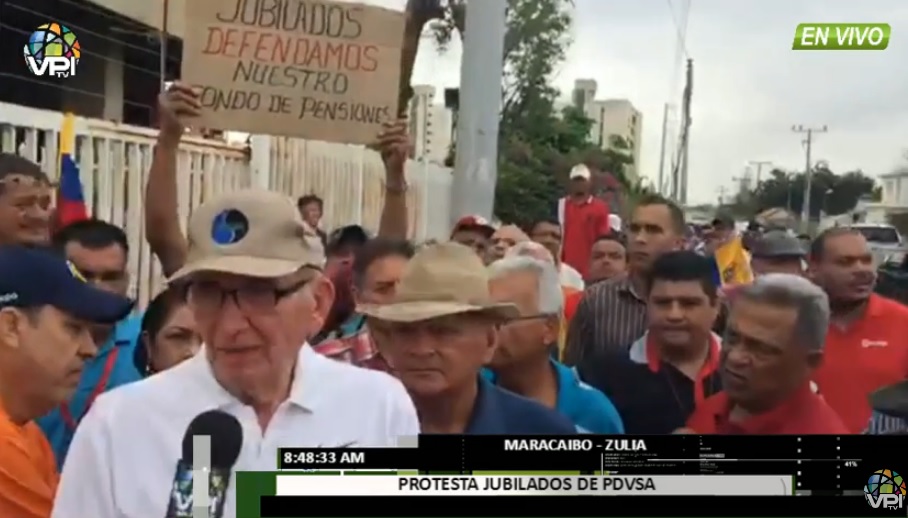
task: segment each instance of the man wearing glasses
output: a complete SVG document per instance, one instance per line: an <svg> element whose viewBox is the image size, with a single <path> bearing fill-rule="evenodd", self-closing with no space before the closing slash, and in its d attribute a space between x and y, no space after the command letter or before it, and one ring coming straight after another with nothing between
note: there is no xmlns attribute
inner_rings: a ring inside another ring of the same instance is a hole
<svg viewBox="0 0 908 518"><path fill-rule="evenodd" d="M504 324L499 331L499 344L491 363L491 370L484 372L487 378L506 389L534 400L565 415L573 422L580 433L617 434L624 433L622 420L613 404L602 392L580 381L575 371L551 358L551 346L559 337L564 300L558 274L552 263L524 255L513 255L495 262L490 267L492 299L497 302L515 304L521 316Z"/></svg>
<svg viewBox="0 0 908 518"><path fill-rule="evenodd" d="M70 449L54 508L53 518L158 516L166 514L175 465L181 456L181 441L188 424L200 413L217 408L234 416L245 430L243 443L234 471L273 471L279 446L330 447L354 444L365 447L394 447L399 437L419 434L418 419L412 403L401 383L386 373L357 368L319 355L306 342L321 329L334 296L332 284L321 272L325 260L323 250L304 238L305 229L294 200L274 192L245 190L228 193L195 209L189 224L187 261L169 280L183 287L205 344L198 355L167 371L101 396L83 421ZM223 517L236 517L234 483L228 489Z"/></svg>

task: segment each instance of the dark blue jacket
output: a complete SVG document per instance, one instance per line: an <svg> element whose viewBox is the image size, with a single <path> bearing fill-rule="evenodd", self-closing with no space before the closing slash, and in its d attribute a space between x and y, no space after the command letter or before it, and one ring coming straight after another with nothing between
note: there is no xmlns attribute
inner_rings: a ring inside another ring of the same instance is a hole
<svg viewBox="0 0 908 518"><path fill-rule="evenodd" d="M474 435L529 435L533 434L544 435L576 434L577 430L572 422L565 416L536 402L498 387L480 376L477 399L470 422L464 433Z"/></svg>

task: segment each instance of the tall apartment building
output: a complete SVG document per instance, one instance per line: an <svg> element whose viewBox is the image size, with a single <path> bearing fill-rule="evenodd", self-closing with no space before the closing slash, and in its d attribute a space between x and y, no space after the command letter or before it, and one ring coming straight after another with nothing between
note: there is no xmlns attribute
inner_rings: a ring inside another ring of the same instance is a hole
<svg viewBox="0 0 908 518"><path fill-rule="evenodd" d="M580 79L575 81L575 85L571 96L573 105L584 112L593 123L590 133L590 139L604 149L609 147L613 137L619 137L626 141L630 147L634 165L626 170L630 180L635 180L638 174L640 162L642 137L642 113L636 109L630 101L623 99L596 100L597 84L595 80L587 79Z"/></svg>
<svg viewBox="0 0 908 518"><path fill-rule="evenodd" d="M410 132L414 140L414 158L437 163L443 163L448 154L452 139L452 111L442 105L435 105L435 87L428 85L414 85L413 90L413 96L410 102L408 113Z"/></svg>

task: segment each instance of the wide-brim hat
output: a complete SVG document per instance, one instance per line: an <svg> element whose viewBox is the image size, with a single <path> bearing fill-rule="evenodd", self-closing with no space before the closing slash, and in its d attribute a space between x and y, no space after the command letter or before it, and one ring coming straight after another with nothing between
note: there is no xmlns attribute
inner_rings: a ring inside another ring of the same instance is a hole
<svg viewBox="0 0 908 518"><path fill-rule="evenodd" d="M188 234L189 245L186 264L169 278L170 283L200 272L218 272L258 278L276 278L289 275L306 266L321 269L325 261L324 250L318 238L302 221L293 199L276 192L248 189L225 194L201 205L193 213L190 220Z"/></svg>
<svg viewBox="0 0 908 518"><path fill-rule="evenodd" d="M402 277L393 302L386 304L361 304L356 310L369 317L390 322L413 323L451 315L474 313L485 314L497 320L506 321L519 317L518 307L509 303L499 303L492 300L489 289L490 278L487 269L472 249L456 243L448 242L424 247L410 261Z"/></svg>

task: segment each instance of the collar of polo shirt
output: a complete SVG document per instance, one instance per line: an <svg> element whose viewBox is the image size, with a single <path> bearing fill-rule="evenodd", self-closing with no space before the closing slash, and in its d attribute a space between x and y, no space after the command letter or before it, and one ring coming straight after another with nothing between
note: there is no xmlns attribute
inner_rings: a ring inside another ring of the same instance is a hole
<svg viewBox="0 0 908 518"><path fill-rule="evenodd" d="M317 410L324 394L324 387L334 382L326 377L329 373L322 369L314 368L310 358L318 355L307 343L302 348L295 367L288 401L293 404L311 413ZM205 354L204 347L191 359L187 361L187 368L192 370L201 389L194 396L199 399L207 399L209 404L216 408L224 408L240 402L236 398L224 389L216 379Z"/></svg>

